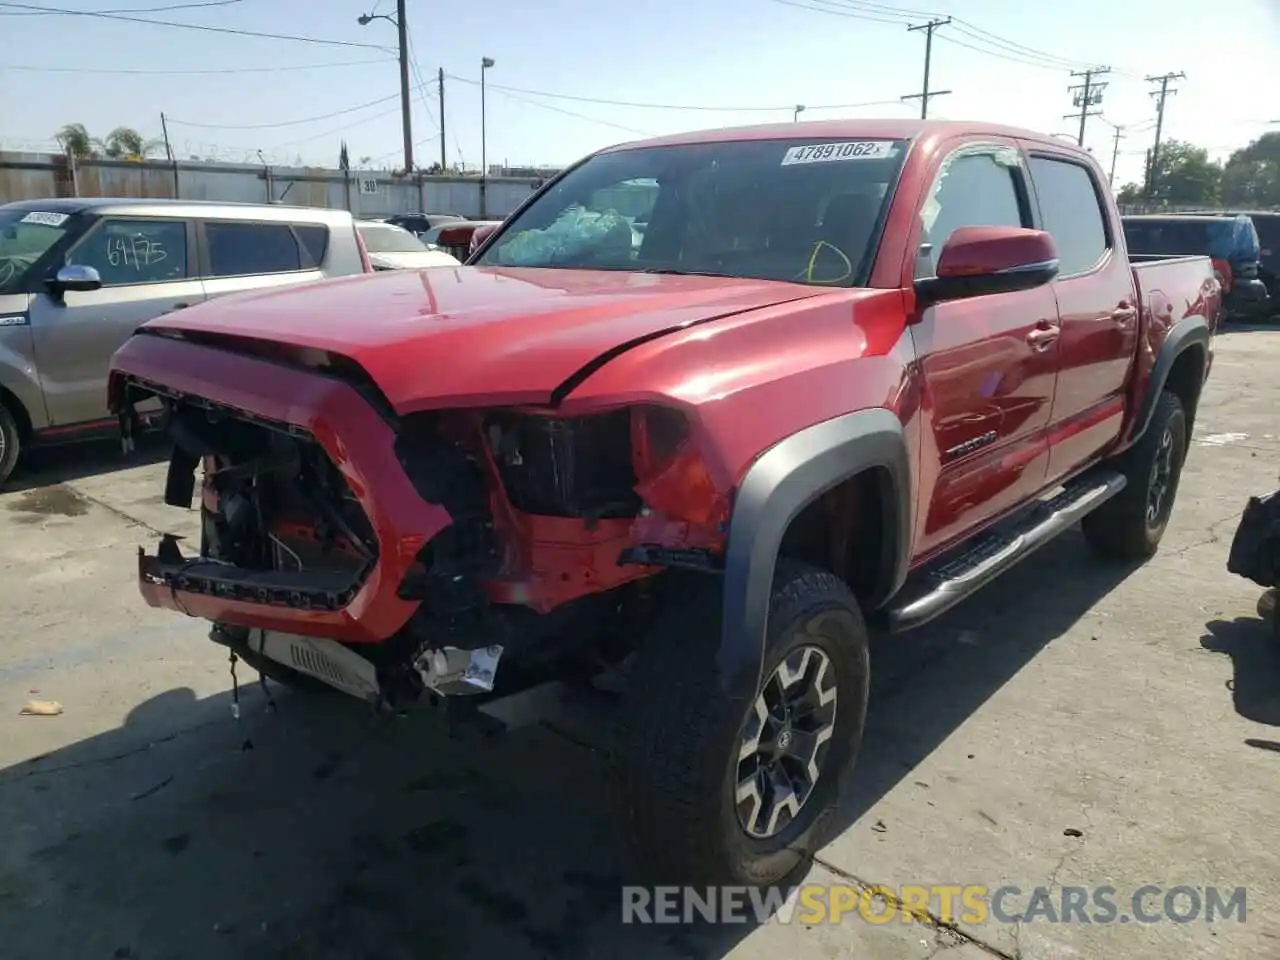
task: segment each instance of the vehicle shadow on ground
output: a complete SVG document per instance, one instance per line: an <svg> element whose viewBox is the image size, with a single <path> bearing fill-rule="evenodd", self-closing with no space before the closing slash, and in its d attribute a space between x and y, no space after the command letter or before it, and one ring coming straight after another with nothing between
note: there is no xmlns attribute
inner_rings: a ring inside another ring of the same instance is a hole
<svg viewBox="0 0 1280 960"><path fill-rule="evenodd" d="M1233 677L1228 682L1236 711L1244 718L1267 725L1280 726L1280 648L1272 634L1272 625L1259 617L1242 617L1229 621L1215 620L1206 624L1206 633L1201 639L1201 645L1207 650L1228 655L1232 659Z"/></svg>
<svg viewBox="0 0 1280 960"><path fill-rule="evenodd" d="M119 438L108 438L72 444L34 448L25 453L17 469L0 491L4 493L24 492L159 462L168 457L171 447L161 433L145 433L137 439L135 452L123 454Z"/></svg>
<svg viewBox="0 0 1280 960"><path fill-rule="evenodd" d="M643 927L621 924L623 858L607 813L602 723L536 724L481 743L447 739L433 715L377 719L350 698L276 691L277 710L271 713L257 684L242 685L241 720L232 720L229 693L198 699L189 689L169 690L135 707L120 728L0 771L0 809L11 838L0 850L0 936L12 956L150 958L413 958L435 956L634 960L720 958L751 932L752 926ZM838 829L849 825L903 778L1021 668L1123 579L1127 571L1091 564L1077 535L1067 535L929 629L875 646L869 731Z"/></svg>

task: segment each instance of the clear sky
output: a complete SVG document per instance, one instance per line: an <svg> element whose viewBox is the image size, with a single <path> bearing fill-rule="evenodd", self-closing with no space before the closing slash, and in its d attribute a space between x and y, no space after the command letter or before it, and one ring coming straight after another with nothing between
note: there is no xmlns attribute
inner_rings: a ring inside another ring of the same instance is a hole
<svg viewBox="0 0 1280 960"><path fill-rule="evenodd" d="M415 86L425 95L412 107L417 159L422 166L440 158L436 70L445 69L445 146L449 162L480 163L480 60L489 57L486 129L489 162L562 164L609 143L680 130L790 119L794 104L806 104L805 118L912 116L919 106L898 99L921 88L925 35L906 29L932 15L956 18L935 35L931 86L954 91L931 102L931 117L992 120L1074 135L1069 72L1095 65L1111 66L1100 119L1089 119L1086 143L1109 166L1114 122L1129 128L1121 143L1116 185L1138 178L1154 129L1154 104L1145 75L1184 71L1166 111L1165 136L1195 141L1220 158L1280 122L1280 0L1240 0L1219 6L1191 0L1074 0L1059 4L1020 0L613 0L558 0L433 3L407 0ZM61 124L80 121L99 137L121 124L159 138L164 111L176 153L256 162L258 150L272 163L336 164L340 139L347 138L353 163L368 156L373 167L390 168L401 154L395 27L384 19L358 26L360 13L395 14L395 0L0 0L0 149L47 149ZM35 14L20 4L339 41L347 46L269 39L86 16ZM569 98L718 109L660 109L573 100Z"/></svg>

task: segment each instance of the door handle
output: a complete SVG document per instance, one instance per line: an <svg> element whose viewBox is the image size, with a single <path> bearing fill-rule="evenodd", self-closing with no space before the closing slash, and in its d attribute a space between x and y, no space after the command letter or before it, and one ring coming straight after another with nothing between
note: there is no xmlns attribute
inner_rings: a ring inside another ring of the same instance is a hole
<svg viewBox="0 0 1280 960"><path fill-rule="evenodd" d="M184 302L178 302L180 303L175 303L172 307L173 310L178 310L188 308L190 305L190 303Z"/></svg>
<svg viewBox="0 0 1280 960"><path fill-rule="evenodd" d="M1026 335L1026 340L1031 347L1038 351L1043 351L1052 345L1060 335L1060 327L1056 325L1050 325L1046 324L1035 328Z"/></svg>
<svg viewBox="0 0 1280 960"><path fill-rule="evenodd" d="M1110 315L1111 319L1118 325L1123 327L1128 325L1137 317L1137 311L1134 307L1127 303L1121 303Z"/></svg>

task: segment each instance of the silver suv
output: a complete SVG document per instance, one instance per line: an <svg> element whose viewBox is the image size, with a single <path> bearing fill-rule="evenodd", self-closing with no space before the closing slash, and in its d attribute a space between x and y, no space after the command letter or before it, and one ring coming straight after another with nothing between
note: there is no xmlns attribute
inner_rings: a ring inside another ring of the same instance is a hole
<svg viewBox="0 0 1280 960"><path fill-rule="evenodd" d="M17 202L0 206L0 484L11 474L23 447L91 438L115 427L108 417L106 386L110 358L139 325L158 316L220 295L367 272L371 269L348 211L269 205L100 198L67 198Z"/></svg>

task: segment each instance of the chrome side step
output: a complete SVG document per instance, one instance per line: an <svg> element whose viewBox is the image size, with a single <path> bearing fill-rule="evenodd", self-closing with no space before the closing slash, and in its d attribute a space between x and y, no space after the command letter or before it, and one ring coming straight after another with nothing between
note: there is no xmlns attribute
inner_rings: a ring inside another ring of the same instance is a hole
<svg viewBox="0 0 1280 960"><path fill-rule="evenodd" d="M924 625L978 590L1072 526L1090 512L1123 490L1127 480L1120 473L1109 472L1090 476L1067 485L1057 495L1033 507L1025 516L984 535L959 555L952 555L912 576L888 609L889 632L899 633Z"/></svg>

